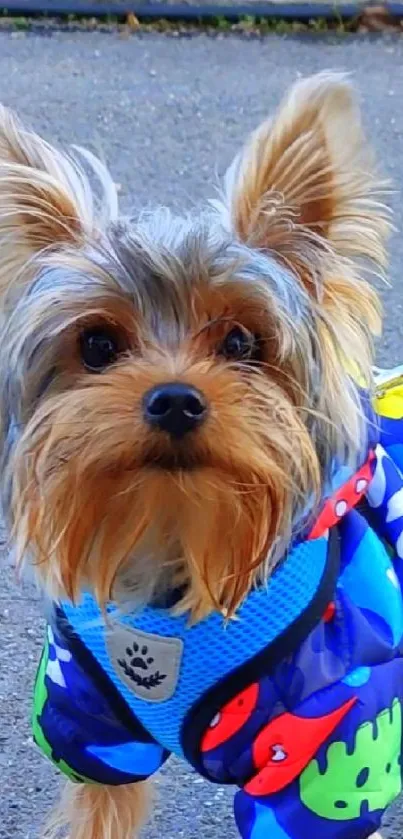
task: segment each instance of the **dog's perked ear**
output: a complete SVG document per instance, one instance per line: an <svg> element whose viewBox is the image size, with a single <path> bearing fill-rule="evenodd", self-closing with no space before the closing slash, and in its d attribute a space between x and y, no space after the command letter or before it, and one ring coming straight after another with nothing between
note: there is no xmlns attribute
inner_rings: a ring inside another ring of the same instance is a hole
<svg viewBox="0 0 403 839"><path fill-rule="evenodd" d="M360 113L350 85L342 74L325 72L297 82L291 89L274 118L263 123L254 133L227 173L226 180L226 206L231 227L242 240L255 247L267 248L283 257L305 280L315 273L315 251L330 249L339 257L364 257L372 261L382 270L386 264L385 240L389 230L388 215L379 197L385 186L375 171L373 156L363 135Z"/></svg>
<svg viewBox="0 0 403 839"><path fill-rule="evenodd" d="M0 302L6 291L26 282L28 269L33 257L45 251L82 246L84 241L97 236L97 231L106 222L101 213L108 216L107 221L117 215L116 190L106 170L99 161L87 152L79 152L100 180L102 195L98 207L85 172L76 159L58 151L34 133L25 129L16 116L4 106L0 106Z"/></svg>

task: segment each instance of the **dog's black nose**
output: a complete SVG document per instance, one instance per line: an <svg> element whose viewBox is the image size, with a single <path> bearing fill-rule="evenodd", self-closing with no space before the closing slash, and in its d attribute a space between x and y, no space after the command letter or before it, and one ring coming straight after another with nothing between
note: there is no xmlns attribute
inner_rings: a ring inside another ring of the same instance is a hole
<svg viewBox="0 0 403 839"><path fill-rule="evenodd" d="M199 426L205 418L207 413L207 403L203 394L198 389L180 382L156 386L146 393L144 399L144 415L147 423L168 433L173 437L179 439Z"/></svg>

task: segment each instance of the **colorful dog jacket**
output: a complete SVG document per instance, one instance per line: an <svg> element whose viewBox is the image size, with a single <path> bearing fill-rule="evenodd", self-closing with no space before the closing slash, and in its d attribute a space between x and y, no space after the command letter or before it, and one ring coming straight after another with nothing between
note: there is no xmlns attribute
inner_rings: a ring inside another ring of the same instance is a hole
<svg viewBox="0 0 403 839"><path fill-rule="evenodd" d="M377 423L370 423L365 458L355 474L340 471L312 531L289 551L267 586L251 592L235 619L227 623L216 614L193 626L163 608L152 605L132 614L119 614L112 604L105 619L88 593L77 607L65 603L49 606L47 638L36 682L33 725L36 742L72 780L127 785L152 775L172 752L184 756L199 773L216 783L236 785L235 818L242 839L365 839L377 829L386 807L401 791L403 672L403 606L401 593L403 548L403 379L390 373L377 393Z"/></svg>

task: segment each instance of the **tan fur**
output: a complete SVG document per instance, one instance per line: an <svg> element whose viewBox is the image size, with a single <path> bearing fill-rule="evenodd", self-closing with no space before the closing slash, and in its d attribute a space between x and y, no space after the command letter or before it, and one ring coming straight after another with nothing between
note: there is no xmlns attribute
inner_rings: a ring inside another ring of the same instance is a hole
<svg viewBox="0 0 403 839"><path fill-rule="evenodd" d="M45 829L43 839L57 839L62 829L68 829L68 839L137 839L140 830L147 817L151 801L150 783L146 782L116 787L115 786L85 785L69 782L65 788L58 807L52 814Z"/></svg>
<svg viewBox="0 0 403 839"><path fill-rule="evenodd" d="M296 325L277 303L267 282L232 283L198 263L194 283L178 284L179 258L166 276L164 251L152 263L154 274L180 297L185 310L181 346L160 345L151 327L154 313L151 297L135 306L130 294L119 296L112 274L91 259L92 250L105 236L105 219L96 209L83 173L68 159L25 130L4 109L0 111L0 286L6 311L11 311L19 292L40 268L70 268L99 281L91 295L51 303L65 308L66 329L57 338L59 374L30 414L30 397L40 390L42 370L30 371L24 386L28 406L20 438L5 476L10 479L14 533L21 559L30 556L48 593L78 601L82 587L90 584L99 603L131 593L144 602L172 587L183 588L184 594L176 609L189 612L194 622L215 610L231 618L257 581L266 581L289 543L297 513L321 497L322 462L311 437L314 419L325 423L327 448L335 455L348 444L354 457L362 419L345 371L346 363L371 386L372 337L380 328L380 303L357 259L363 257L380 274L385 268L389 217L378 196L383 184L375 170L348 84L338 75L322 74L295 85L275 117L256 130L227 176L226 206L219 209L235 240L267 253L289 268L313 318L301 318L298 350L295 338ZM142 784L119 788L70 784L46 835L53 839L62 825L69 825L69 839L130 839L140 828L147 810L147 788ZM207 422L183 447L145 425L141 398L153 385L174 380L200 388L211 407ZM124 353L100 376L87 375L80 360L78 335L92 321L116 328ZM220 343L234 324L265 338L264 355L255 366L224 362L219 352ZM320 390L312 399L303 351L316 363L313 341L321 361ZM90 160L103 185L107 220L115 218L115 195L102 167ZM41 322L50 301L45 295L33 312L32 323ZM173 456L181 458L181 468L164 468Z"/></svg>
<svg viewBox="0 0 403 839"><path fill-rule="evenodd" d="M10 285L14 293L20 282L25 282L32 277L33 271L29 267L32 258L46 250L80 245L92 238L97 238L108 217L113 216L117 203L114 185L106 169L88 152L81 153L98 176L101 184L101 202L97 206L87 180L74 160L59 152L34 133L26 130L11 111L0 105L0 214L1 222L0 295L8 291Z"/></svg>
<svg viewBox="0 0 403 839"><path fill-rule="evenodd" d="M318 461L304 421L311 411L297 358L291 370L284 361L293 343L293 323L281 323L265 288L227 290L225 276L198 288L187 304L192 316L188 328L200 336L173 355L153 346L148 327L128 305L125 313L112 297L78 304L70 313L71 331L60 345L60 358L67 359L52 393L27 424L13 469L15 523L21 556L32 546L39 572L49 591L76 599L83 584L91 584L102 604L111 595L119 573L132 564L132 586L146 598L174 579L188 591L180 607L191 610L195 620L215 609L232 616L256 580L264 579L276 563L279 538L283 545L289 537L294 501L320 495ZM256 131L233 172L229 198L235 231L250 244L268 248L291 265L301 281L316 286L312 307L317 309L317 333L322 351L322 385L316 409L319 415L332 417L336 435L343 427L346 441L353 446L360 430L357 408L342 381L342 357L369 383L372 357L371 333L378 329L378 305L376 295L345 257L362 251L380 267L385 262L384 241L388 228L385 210L374 198L381 183L373 173L349 87L339 77L321 75L296 85L275 119ZM43 170L23 171L21 207L31 200L28 173L35 188L36 214L23 215L14 221L17 235L38 248L44 266L56 262L103 274L74 249L74 237L94 234L94 216L83 211L83 195L73 196L74 178L67 163L55 192L55 178L62 165L58 157L48 165L49 148L31 135L20 135L6 120L5 133L17 159L17 169L24 154L47 171L49 217L57 224L63 208L54 195L75 197L75 226L69 211L62 228L43 228L42 198L37 190ZM203 462L204 472L154 474L149 467L164 447L169 457L169 444L145 428L140 410L142 394L154 384L172 377L199 387L214 407L209 422L185 453L192 463ZM124 345L134 354L100 378L82 377L75 347L77 329L94 317L110 323L111 313ZM222 325L239 322L252 331L274 334L263 364L246 377L211 360L219 337L214 321ZM133 562L133 557L146 553L148 565ZM58 252L46 252L52 238ZM335 434L329 424L329 447ZM349 144L343 140L348 125Z"/></svg>
<svg viewBox="0 0 403 839"><path fill-rule="evenodd" d="M181 610L191 609L198 618L215 608L232 615L257 577L262 575L261 565L278 535L289 533L289 498L298 485L302 499L310 491L319 492L319 475L316 455L302 420L271 377L271 388L267 388L266 371L257 371L253 385L242 386L236 375L225 369L218 370L209 362L178 360L175 377L199 387L216 409L209 428L201 430L191 449L186 443L183 454L195 463L203 461L204 469L178 473L145 470L141 467L170 451L167 441L146 431L141 414L141 395L159 381L170 378L170 370L156 354L149 361L132 369L131 362L77 388L74 401L70 392L47 400L27 427L21 441L20 474L16 476L16 516L21 557L27 545L36 543L38 570L54 595L64 593L77 600L84 579L93 587L102 605L110 598L118 571L130 561L133 582L136 577L135 551L149 557L144 572L151 582L138 580L137 588L145 587L144 597L149 596L151 584L159 591L161 570L179 584L191 585ZM105 473L94 490L93 476L105 462ZM275 428L267 428L266 418L268 410L276 416ZM103 431L94 439L93 428L101 423ZM263 408L261 420L255 415L259 403Z"/></svg>
<svg viewBox="0 0 403 839"><path fill-rule="evenodd" d="M371 361L371 349L360 334L358 326L365 324L371 333L379 335L381 324L379 302L376 294L351 260L360 257L371 260L381 273L386 265L385 244L390 227L389 214L379 199L387 184L376 171L372 153L364 137L359 110L350 87L340 75L325 72L296 83L286 97L276 116L261 125L246 145L244 151L234 163L227 178L227 202L232 225L245 241L271 250L284 259L315 296L343 341L349 356L354 362L359 359L363 377L368 380Z"/></svg>
<svg viewBox="0 0 403 839"><path fill-rule="evenodd" d="M338 254L345 256L364 255L380 265L387 265L384 244L388 226L383 207L379 202L379 192L385 185L376 172L372 154L363 136L360 115L350 87L340 75L325 72L296 83L286 97L275 118L263 123L255 132L235 166L228 183L233 223L240 236L246 240L284 252L290 258L298 258L298 252L315 240L309 237L310 232L318 233L317 246L323 247L322 239L328 241Z"/></svg>

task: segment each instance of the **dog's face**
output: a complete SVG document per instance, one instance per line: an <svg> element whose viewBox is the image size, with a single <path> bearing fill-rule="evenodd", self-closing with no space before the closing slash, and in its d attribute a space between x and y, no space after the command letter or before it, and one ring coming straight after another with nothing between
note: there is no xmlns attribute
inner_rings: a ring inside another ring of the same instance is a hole
<svg viewBox="0 0 403 839"><path fill-rule="evenodd" d="M267 576L279 555L314 507L338 457L354 462L361 441L359 403L344 360L368 380L371 360L371 335L378 327L377 299L349 260L360 255L383 266L383 242L388 226L383 208L374 200L377 186L348 87L341 78L323 75L296 85L274 121L260 127L228 173L226 198L197 219L179 219L162 210L134 221L116 221L115 198L106 174L93 162L103 184L103 220L96 217L87 183L71 162L18 125L3 111L0 144L0 280L4 287L4 309L0 338L4 497L21 553L29 552L50 592L76 599L83 587L91 587L102 604L110 597L146 601L179 591L177 608L190 609L196 619L215 608L232 615L256 579Z"/></svg>

